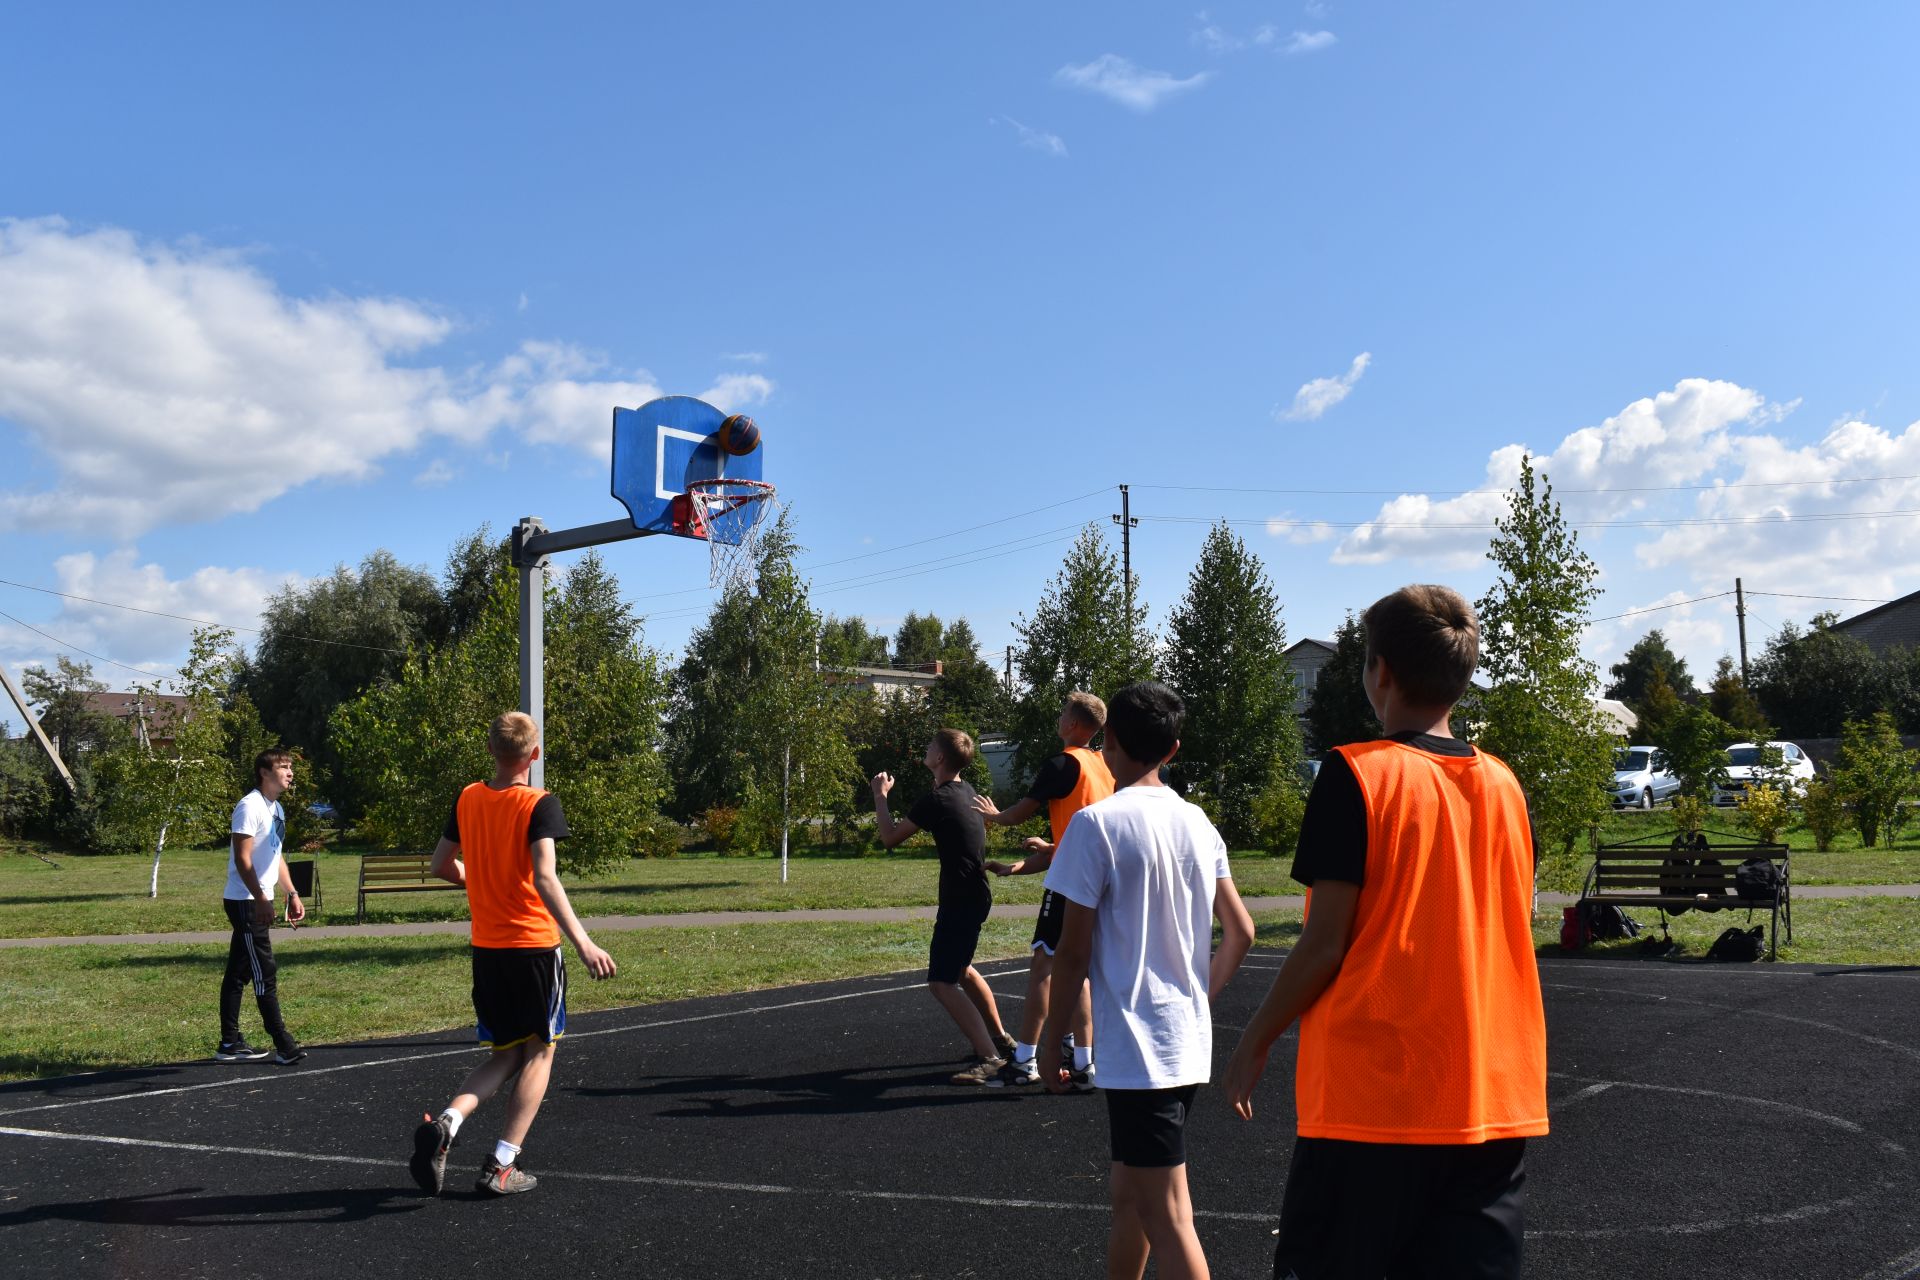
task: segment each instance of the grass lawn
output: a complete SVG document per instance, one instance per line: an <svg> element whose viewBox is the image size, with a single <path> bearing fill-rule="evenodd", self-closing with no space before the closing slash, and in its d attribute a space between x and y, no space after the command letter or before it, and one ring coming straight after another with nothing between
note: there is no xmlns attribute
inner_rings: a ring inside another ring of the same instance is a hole
<svg viewBox="0 0 1920 1280"><path fill-rule="evenodd" d="M1872 849L1863 848L1857 832L1842 831L1826 853L1815 852L1813 838L1803 827L1792 827L1780 837L1790 850L1794 884L1920 884L1920 823ZM1600 840L1608 843L1653 837L1668 838L1673 834L1672 820L1664 809L1647 812L1617 811L1601 824ZM1737 825L1730 810L1714 810L1707 823L1710 842L1720 839L1750 839Z"/></svg>
<svg viewBox="0 0 1920 1280"><path fill-rule="evenodd" d="M593 880L565 876L570 899L579 915L671 914L698 911L928 906L936 902L938 865L930 851L857 857L809 852L790 859L788 884L781 885L777 857L692 855L632 861L613 875ZM226 928L219 907L228 855L222 849L168 852L162 862L159 898L147 897L151 860L147 855L72 856L18 843L0 846L0 938L198 931ZM357 851L317 854L324 908L310 924L353 924L359 859ZM369 921L466 919L463 894L387 894L369 901ZM1256 853L1234 856L1235 879L1244 896L1299 893L1286 873L1291 861ZM996 902L1038 904L1043 876L1001 878L994 883Z"/></svg>

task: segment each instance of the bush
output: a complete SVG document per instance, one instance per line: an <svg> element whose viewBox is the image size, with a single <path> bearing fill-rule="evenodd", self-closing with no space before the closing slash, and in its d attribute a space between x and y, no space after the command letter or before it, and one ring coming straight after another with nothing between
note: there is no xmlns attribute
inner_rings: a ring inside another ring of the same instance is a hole
<svg viewBox="0 0 1920 1280"><path fill-rule="evenodd" d="M1675 795L1670 808L1670 816L1675 828L1680 834L1690 836L1703 830L1710 808L1708 801L1701 796Z"/></svg>
<svg viewBox="0 0 1920 1280"><path fill-rule="evenodd" d="M1805 783L1801 805L1803 824L1814 839L1816 852L1828 852L1837 834L1851 825L1851 815L1847 809L1844 798L1829 779L1815 778Z"/></svg>
<svg viewBox="0 0 1920 1280"><path fill-rule="evenodd" d="M1786 794L1781 788L1770 785L1747 787L1738 800L1738 823L1761 842L1777 842L1780 832L1787 826L1790 815Z"/></svg>
<svg viewBox="0 0 1920 1280"><path fill-rule="evenodd" d="M735 839L746 834L740 827L740 810L731 806L713 805L700 815L700 825L707 839L719 853L728 854L736 852Z"/></svg>
<svg viewBox="0 0 1920 1280"><path fill-rule="evenodd" d="M1274 857L1291 855L1296 847L1306 805L1306 796L1296 775L1290 770L1276 770L1264 788L1255 796L1250 810L1255 840Z"/></svg>
<svg viewBox="0 0 1920 1280"><path fill-rule="evenodd" d="M1838 766L1834 772L1834 783L1850 807L1864 847L1874 848L1884 833L1891 842L1903 825L1907 816L1903 805L1916 789L1915 769L1920 763L1920 753L1903 748L1890 715L1883 711L1866 720L1849 721L1844 725Z"/></svg>

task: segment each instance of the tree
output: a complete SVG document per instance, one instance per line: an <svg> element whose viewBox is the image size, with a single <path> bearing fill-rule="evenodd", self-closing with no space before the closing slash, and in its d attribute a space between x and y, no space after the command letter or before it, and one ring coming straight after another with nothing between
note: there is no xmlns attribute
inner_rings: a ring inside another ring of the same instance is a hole
<svg viewBox="0 0 1920 1280"><path fill-rule="evenodd" d="M50 774L40 748L29 739L9 740L4 732L0 732L0 835L17 836L40 829L47 819L52 802Z"/></svg>
<svg viewBox="0 0 1920 1280"><path fill-rule="evenodd" d="M1707 708L1718 718L1732 727L1735 735L1757 740L1766 736L1770 731L1760 707L1737 670L1731 655L1722 655L1718 660L1707 696Z"/></svg>
<svg viewBox="0 0 1920 1280"><path fill-rule="evenodd" d="M1891 715L1881 710L1868 718L1847 721L1843 729L1840 753L1833 776L1833 785L1852 811L1853 820L1867 849L1876 847L1882 834L1892 841L1906 821L1905 803L1917 789L1916 769L1920 769L1920 753L1903 747Z"/></svg>
<svg viewBox="0 0 1920 1280"><path fill-rule="evenodd" d="M889 664L888 639L884 634L871 631L865 619L859 616L852 616L844 619L828 616L822 624L820 642L820 656L823 664L830 667L867 666L883 666Z"/></svg>
<svg viewBox="0 0 1920 1280"><path fill-rule="evenodd" d="M1607 686L1604 696L1622 701L1638 714L1657 675L1678 698L1691 701L1698 696L1685 661L1672 652L1662 631L1655 627L1626 651L1623 660L1610 668L1612 683Z"/></svg>
<svg viewBox="0 0 1920 1280"><path fill-rule="evenodd" d="M1686 706L1668 681L1665 670L1656 668L1650 677L1637 704L1631 706L1637 717L1635 736L1641 741L1656 742Z"/></svg>
<svg viewBox="0 0 1920 1280"><path fill-rule="evenodd" d="M21 671L21 687L29 703L34 704L42 730L54 743L63 760L72 766L81 751L99 745L110 728L109 719L92 706L91 695L106 690L106 683L93 677L91 663L77 663L60 654L52 671L36 664Z"/></svg>
<svg viewBox="0 0 1920 1280"><path fill-rule="evenodd" d="M1831 629L1837 615L1825 613L1816 616L1804 634L1790 622L1773 635L1752 670L1752 688L1765 714L1782 734L1792 736L1837 737L1846 721L1866 719L1885 706L1887 689L1883 666L1873 650L1859 639Z"/></svg>
<svg viewBox="0 0 1920 1280"><path fill-rule="evenodd" d="M257 706L266 726L287 745L301 747L337 779L334 800L345 812L358 813L369 799L355 787L356 772L343 770L339 753L327 732L333 710L378 683L398 677L414 649L443 640L451 633L449 609L433 576L425 570L400 564L391 553L381 549L366 557L356 571L340 565L327 577L283 589L270 598L263 613L261 636L238 682ZM479 589L477 583L463 582L462 607L473 607L465 593ZM462 546L484 561L472 543L485 537L484 529ZM456 547L456 559L468 553Z"/></svg>
<svg viewBox="0 0 1920 1280"><path fill-rule="evenodd" d="M1703 705L1682 707L1651 741L1662 753L1667 769L1680 783L1679 794L1706 802L1715 788L1726 781L1728 762L1726 748L1735 738L1737 732Z"/></svg>
<svg viewBox="0 0 1920 1280"><path fill-rule="evenodd" d="M910 611L897 629L892 643L893 661L901 667L919 667L941 659L943 652L943 624L937 615L924 615Z"/></svg>
<svg viewBox="0 0 1920 1280"><path fill-rule="evenodd" d="M1254 802L1277 775L1298 787L1301 741L1293 710L1296 692L1278 600L1263 565L1224 522L1211 529L1191 573L1186 594L1170 614L1160 674L1186 703L1186 720L1170 779L1208 812L1230 844L1242 845L1254 838L1258 825Z"/></svg>
<svg viewBox="0 0 1920 1280"><path fill-rule="evenodd" d="M1107 698L1129 683L1152 676L1155 644L1145 625L1145 606L1136 591L1129 593L1118 563L1099 525L1088 524L1079 535L1030 616L1022 615L1016 622L1015 664L1024 687L1014 706L1012 730L1018 748L1016 765L1029 775L1058 750L1057 721L1066 694L1080 689Z"/></svg>
<svg viewBox="0 0 1920 1280"><path fill-rule="evenodd" d="M669 851L673 843L657 812L667 793L667 774L660 755L659 726L667 701L667 680L658 654L643 646L640 627L597 554L589 552L556 582L547 582L544 615L547 782L567 807L572 837L559 845L560 862L569 871L590 873L607 869L632 855ZM360 830L378 846L431 849L461 788L492 773L485 747L485 729L497 715L518 705L518 592L512 575L497 575L486 610L461 638L417 649L394 679L374 686L337 708L328 727L346 772L341 781L367 799Z"/></svg>
<svg viewBox="0 0 1920 1280"><path fill-rule="evenodd" d="M1521 473L1488 554L1500 574L1478 605L1482 633L1481 660L1491 686L1480 700L1483 745L1512 768L1525 790L1542 846L1569 855L1578 836L1607 811L1615 740L1603 725L1594 702L1596 667L1581 655L1579 644L1596 590L1597 565L1578 545L1578 534L1568 526L1545 475L1537 477L1530 458L1523 458Z"/></svg>
<svg viewBox="0 0 1920 1280"><path fill-rule="evenodd" d="M977 739L983 731L1003 729L1010 715L1012 705L998 674L979 656L977 639L968 621L962 617L943 627L938 657L944 668L931 693L932 710L945 726L965 729Z"/></svg>
<svg viewBox="0 0 1920 1280"><path fill-rule="evenodd" d="M1367 699L1362 682L1365 663L1365 626L1350 611L1336 631L1334 655L1318 671L1308 697L1304 715L1309 748L1315 756L1323 756L1337 746L1379 738L1380 726Z"/></svg>
<svg viewBox="0 0 1920 1280"><path fill-rule="evenodd" d="M816 664L813 646L821 625L809 602L807 585L792 566L795 548L788 516L783 512L762 539L752 585L733 584L724 591L705 624L693 634L674 680L668 739L678 813L691 817L717 805L744 810L756 833L769 840L781 829L786 811L803 818L843 811L851 804L856 763L848 738L854 707L851 689L829 681Z"/></svg>

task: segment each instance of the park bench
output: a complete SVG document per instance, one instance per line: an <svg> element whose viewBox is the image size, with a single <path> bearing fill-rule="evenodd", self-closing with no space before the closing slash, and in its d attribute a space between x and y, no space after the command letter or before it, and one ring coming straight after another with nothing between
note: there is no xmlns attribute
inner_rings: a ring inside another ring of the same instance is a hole
<svg viewBox="0 0 1920 1280"><path fill-rule="evenodd" d="M1731 837L1712 844L1702 833L1691 838L1676 836L1663 848L1632 841L1600 846L1582 889L1581 904L1592 903L1626 908L1651 907L1660 910L1663 936L1669 939L1668 916L1684 910L1748 910L1768 910L1771 919L1768 959L1776 959L1781 925L1784 919L1787 942L1792 943L1790 895L1789 850L1784 844ZM1749 859L1765 859L1774 866L1775 884L1770 897L1741 897L1736 890L1735 871Z"/></svg>
<svg viewBox="0 0 1920 1280"><path fill-rule="evenodd" d="M364 921L367 897L371 894L429 891L464 891L463 886L435 877L431 871L432 854L399 852L362 854L359 877L356 922Z"/></svg>

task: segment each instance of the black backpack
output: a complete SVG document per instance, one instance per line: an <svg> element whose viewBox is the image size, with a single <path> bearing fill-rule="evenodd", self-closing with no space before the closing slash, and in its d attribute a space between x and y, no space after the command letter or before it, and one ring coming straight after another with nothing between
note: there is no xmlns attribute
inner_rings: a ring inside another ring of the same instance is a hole
<svg viewBox="0 0 1920 1280"><path fill-rule="evenodd" d="M1748 858L1735 870L1734 877L1735 891L1738 897L1749 902L1771 902L1775 899L1780 882L1779 872L1770 859L1762 857Z"/></svg>
<svg viewBox="0 0 1920 1280"><path fill-rule="evenodd" d="M1765 931L1764 926L1755 926L1749 930L1731 927L1723 931L1707 953L1707 959L1718 961L1751 962L1760 960L1766 952Z"/></svg>
<svg viewBox="0 0 1920 1280"><path fill-rule="evenodd" d="M1640 926L1618 906L1604 903L1582 902L1581 906L1586 937L1597 942L1635 937L1640 933Z"/></svg>

